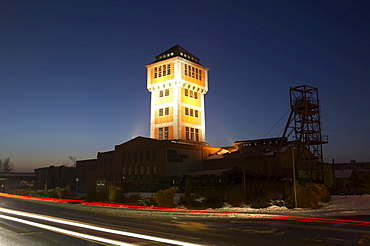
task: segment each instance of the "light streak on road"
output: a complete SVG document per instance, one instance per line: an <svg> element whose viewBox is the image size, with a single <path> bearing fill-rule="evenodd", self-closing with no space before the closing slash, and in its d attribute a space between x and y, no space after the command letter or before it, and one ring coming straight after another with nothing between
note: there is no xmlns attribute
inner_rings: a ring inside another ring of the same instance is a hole
<svg viewBox="0 0 370 246"><path fill-rule="evenodd" d="M119 235L124 236L147 240L158 242L175 245L184 246L201 246L198 244L188 243L175 240L168 239L157 237L151 236L135 233L128 232L105 228L86 224L58 218L42 215L8 209L0 208L0 212L31 218L32 218L63 224L88 229ZM1 219L10 216L0 215ZM10 217L11 218L23 221L26 221L21 219ZM26 222L32 223L36 223L28 221ZM130 245L128 244L122 244L125 245ZM55 228L57 227L52 227ZM62 230L64 229L59 229ZM65 232L60 232L63 233Z"/></svg>
<svg viewBox="0 0 370 246"><path fill-rule="evenodd" d="M98 237L72 231L63 229L56 227L43 224L35 222L28 221L26 220L13 217L5 215L0 215L0 218L17 222L48 230L68 235L80 238L99 242L104 243L106 243L114 245L127 246L132 246L133 244L124 243L119 241Z"/></svg>

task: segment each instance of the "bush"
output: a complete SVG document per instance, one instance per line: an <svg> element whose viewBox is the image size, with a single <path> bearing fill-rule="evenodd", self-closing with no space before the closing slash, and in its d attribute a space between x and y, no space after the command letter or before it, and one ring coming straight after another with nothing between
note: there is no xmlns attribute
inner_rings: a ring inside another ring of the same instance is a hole
<svg viewBox="0 0 370 246"><path fill-rule="evenodd" d="M215 190L210 190L199 194L191 195L189 196L185 196L180 198L181 205L185 206L186 208L193 209L200 209L215 208L219 208L223 206L224 204L224 198L222 194Z"/></svg>
<svg viewBox="0 0 370 246"><path fill-rule="evenodd" d="M58 198L58 195L55 189L48 189L50 190L46 190L42 193L44 193L44 196L52 198Z"/></svg>
<svg viewBox="0 0 370 246"><path fill-rule="evenodd" d="M161 190L157 192L153 195L153 199L157 202L159 206L164 207L174 207L174 197L177 190L177 188L176 187L172 187L166 190Z"/></svg>
<svg viewBox="0 0 370 246"><path fill-rule="evenodd" d="M153 206L157 205L156 201L152 198L144 198L137 200L137 201L136 205L145 206Z"/></svg>
<svg viewBox="0 0 370 246"><path fill-rule="evenodd" d="M108 188L108 200L112 202L113 202L117 199L116 198L118 192L118 189L116 187L110 186Z"/></svg>
<svg viewBox="0 0 370 246"><path fill-rule="evenodd" d="M319 203L320 202L329 202L331 198L330 193L326 186L324 185L312 184L308 184L304 187L303 187L299 185L296 186L297 200L297 207L304 208L309 208L318 209L322 207ZM286 206L289 208L295 208L294 188L295 187L291 188L293 189L292 193L286 200Z"/></svg>
<svg viewBox="0 0 370 246"><path fill-rule="evenodd" d="M252 184L248 187L247 194L248 201L251 208L265 208L269 206L270 206L269 198L268 198L264 184L256 182Z"/></svg>
<svg viewBox="0 0 370 246"><path fill-rule="evenodd" d="M68 192L69 194L69 190L68 188L64 188L56 187L55 189L56 195L57 193L58 198L67 198Z"/></svg>
<svg viewBox="0 0 370 246"><path fill-rule="evenodd" d="M235 185L231 187L231 188L227 193L227 200L226 198L227 203L231 205L231 206L238 207L245 205L247 203L246 198L246 191L243 186L239 185Z"/></svg>

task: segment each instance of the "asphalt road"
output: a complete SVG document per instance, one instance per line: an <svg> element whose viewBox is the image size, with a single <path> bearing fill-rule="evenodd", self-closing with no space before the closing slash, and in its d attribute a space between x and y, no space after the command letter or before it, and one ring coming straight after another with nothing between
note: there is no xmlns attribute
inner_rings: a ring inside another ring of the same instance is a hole
<svg viewBox="0 0 370 246"><path fill-rule="evenodd" d="M0 245L119 245L114 242L126 243L134 245L254 245L370 245L370 224L360 223L353 221L370 221L368 216L356 218L336 218L332 221L320 220L313 222L308 222L298 218L275 218L271 219L224 215L208 215L154 211L146 211L130 209L90 207L79 204L54 204L43 202L29 202L0 197L0 216L7 216L0 219ZM29 221L80 234L74 235L67 235L64 231L60 233L10 220L7 217ZM19 214L19 211L46 216L59 218L55 221L47 221L43 218L29 218L30 214ZM84 227L59 223L66 220L69 222L82 223ZM97 238L83 239L82 235L86 235ZM95 239L100 238L113 241L103 242ZM342 221L336 219L344 219L349 221Z"/></svg>

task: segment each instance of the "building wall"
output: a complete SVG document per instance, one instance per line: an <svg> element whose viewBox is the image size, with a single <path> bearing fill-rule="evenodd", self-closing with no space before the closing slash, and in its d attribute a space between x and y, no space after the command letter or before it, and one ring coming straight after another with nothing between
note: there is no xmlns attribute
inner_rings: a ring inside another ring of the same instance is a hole
<svg viewBox="0 0 370 246"><path fill-rule="evenodd" d="M141 137L138 137L115 147L114 151L103 152L99 152L96 160L77 161L77 173L81 179L80 184L80 192L92 192L96 187L96 180L105 180L108 186L114 186L123 188L125 190L129 190L135 187L147 187L157 185L162 177L178 175L187 175L189 172L203 170L202 159L221 149L207 146L186 144L169 140L159 140Z"/></svg>
<svg viewBox="0 0 370 246"><path fill-rule="evenodd" d="M158 61L147 66L147 87L151 94L151 110L150 137L157 139L168 139L185 140L197 142L206 142L205 127L204 95L208 89L208 81L207 68L199 64L180 57L174 57L174 58Z"/></svg>
<svg viewBox="0 0 370 246"><path fill-rule="evenodd" d="M93 191L96 187L96 180L98 175L99 175L97 171L97 159L91 159L89 160L81 160L76 162L76 176L79 180L76 185L78 186L77 188L77 192L81 193L85 193L88 191Z"/></svg>

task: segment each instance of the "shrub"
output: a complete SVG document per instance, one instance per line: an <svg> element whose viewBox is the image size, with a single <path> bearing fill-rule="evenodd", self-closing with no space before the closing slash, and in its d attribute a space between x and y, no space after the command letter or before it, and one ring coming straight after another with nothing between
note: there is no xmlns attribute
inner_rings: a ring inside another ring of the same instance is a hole
<svg viewBox="0 0 370 246"><path fill-rule="evenodd" d="M56 195L57 193L58 198L67 198L68 192L69 192L68 188L64 188L56 187L55 189Z"/></svg>
<svg viewBox="0 0 370 246"><path fill-rule="evenodd" d="M221 194L217 191L213 190L209 190L200 194L196 194L188 196L181 197L180 200L181 205L185 206L186 208L193 209L200 209L215 208L219 208L223 206L224 204L224 198L222 194Z"/></svg>
<svg viewBox="0 0 370 246"><path fill-rule="evenodd" d="M145 206L152 206L157 205L156 201L152 198L144 198L137 200L136 205Z"/></svg>
<svg viewBox="0 0 370 246"><path fill-rule="evenodd" d="M296 186L297 200L297 207L304 208L310 208L317 209L323 207L318 203L321 202L329 202L331 198L330 193L326 186L322 185L314 184L307 184L305 188L299 185ZM294 208L295 206L294 190L291 195L286 199L286 206L289 208Z"/></svg>
<svg viewBox="0 0 370 246"><path fill-rule="evenodd" d="M247 196L249 204L251 208L265 208L269 206L270 206L269 198L268 197L266 191L266 189L262 183L259 183L257 182L250 185L247 190Z"/></svg>
<svg viewBox="0 0 370 246"><path fill-rule="evenodd" d="M112 202L115 201L117 194L118 191L116 187L111 186L109 187L108 188L108 200Z"/></svg>
<svg viewBox="0 0 370 246"><path fill-rule="evenodd" d="M48 189L50 190L46 190L42 193L44 193L44 196L52 198L58 198L58 195L55 189Z"/></svg>
<svg viewBox="0 0 370 246"><path fill-rule="evenodd" d="M231 188L227 193L226 195L227 199L226 198L227 203L231 205L231 206L238 207L245 205L247 201L246 200L246 191L243 186L237 185L235 185L231 187Z"/></svg>
<svg viewBox="0 0 370 246"><path fill-rule="evenodd" d="M153 199L157 202L159 206L164 207L174 207L174 197L177 190L177 188L176 187L172 187L166 190L161 190L157 192L153 195Z"/></svg>
<svg viewBox="0 0 370 246"><path fill-rule="evenodd" d="M135 205L139 205L137 204L138 202L138 201L143 199L141 195L140 197L140 194L131 194L127 196L124 196L123 201L125 203Z"/></svg>

